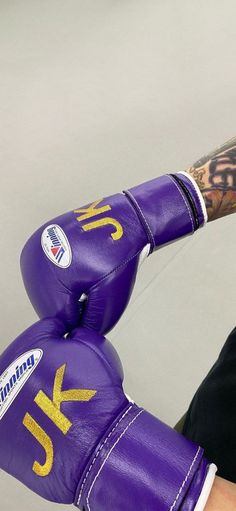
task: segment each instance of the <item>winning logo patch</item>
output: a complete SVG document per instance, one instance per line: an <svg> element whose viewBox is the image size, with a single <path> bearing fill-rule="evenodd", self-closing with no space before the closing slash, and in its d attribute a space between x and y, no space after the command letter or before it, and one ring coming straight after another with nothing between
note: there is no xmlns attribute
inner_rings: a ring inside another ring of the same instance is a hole
<svg viewBox="0 0 236 511"><path fill-rule="evenodd" d="M43 355L43 351L40 349L30 351L26 352L13 362L4 372L0 377L0 420L1 420L17 396L20 391L34 371L35 370Z"/></svg>
<svg viewBox="0 0 236 511"><path fill-rule="evenodd" d="M72 253L70 245L65 233L58 225L54 224L46 227L42 234L41 239L41 244L44 251L49 260L59 267L64 268L68 268L72 261Z"/></svg>

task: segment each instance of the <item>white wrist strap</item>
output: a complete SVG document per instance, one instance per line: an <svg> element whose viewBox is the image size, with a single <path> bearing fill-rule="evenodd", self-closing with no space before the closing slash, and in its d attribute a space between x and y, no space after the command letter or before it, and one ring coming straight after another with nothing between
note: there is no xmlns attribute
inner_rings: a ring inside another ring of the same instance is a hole
<svg viewBox="0 0 236 511"><path fill-rule="evenodd" d="M217 468L215 464L211 464L209 467L207 475L200 496L196 505L194 511L204 511L204 509L206 505L208 499L213 485Z"/></svg>

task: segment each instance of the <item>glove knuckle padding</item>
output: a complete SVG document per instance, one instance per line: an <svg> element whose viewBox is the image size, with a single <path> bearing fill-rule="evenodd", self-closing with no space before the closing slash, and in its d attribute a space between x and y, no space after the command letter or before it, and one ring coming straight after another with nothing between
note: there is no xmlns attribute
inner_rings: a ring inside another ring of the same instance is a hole
<svg viewBox="0 0 236 511"><path fill-rule="evenodd" d="M88 298L87 305L84 312L83 321L84 325L99 331L102 332L110 330L119 319L126 308L128 304L135 282L139 260L140 253L133 256L130 260L126 261L114 269L91 288L88 294Z"/></svg>
<svg viewBox="0 0 236 511"><path fill-rule="evenodd" d="M103 365L105 369L110 375L112 381L117 383L121 385L123 381L124 376L122 364L117 352L111 343L106 338L93 331L92 338L88 335L87 329L83 328L75 329L70 336L70 339L74 341L78 341L81 345L82 343L94 352L94 356L98 357Z"/></svg>
<svg viewBox="0 0 236 511"><path fill-rule="evenodd" d="M21 268L25 286L37 313L42 317L54 315L58 315L71 326L78 324L80 307L78 301L84 292L88 297L88 305L86 309L86 319L82 319L82 323L92 327L101 332L107 331L119 318L127 304L135 281L139 258L139 254L145 244L146 238L141 225L137 220L137 215L123 194L120 194L109 199L113 209L113 215L120 219L118 223L122 224L123 234L118 240L112 238L109 223L87 231L83 229L89 219L85 219L82 224L77 220L78 214L73 211L51 221L51 225L60 225L70 245L72 256L69 267L64 268L52 263L53 257L47 257L41 245L41 238L48 225L47 223L29 239L21 254ZM101 302L97 304L98 311L102 306L104 315L102 319L101 313L94 319L95 298ZM136 234L136 243L131 235L135 228ZM107 203L106 199L102 203ZM121 283L120 288L117 283Z"/></svg>

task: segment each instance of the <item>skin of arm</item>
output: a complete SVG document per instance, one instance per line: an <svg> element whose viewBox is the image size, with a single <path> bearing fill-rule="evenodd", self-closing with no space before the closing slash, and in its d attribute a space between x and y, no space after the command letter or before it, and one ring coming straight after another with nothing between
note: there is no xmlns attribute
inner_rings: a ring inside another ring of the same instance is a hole
<svg viewBox="0 0 236 511"><path fill-rule="evenodd" d="M211 492L206 505L204 511L235 511L236 507L236 484L233 483L221 478L216 476Z"/></svg>
<svg viewBox="0 0 236 511"><path fill-rule="evenodd" d="M199 160L186 171L196 182L203 196L205 202L208 215L208 222L216 219L236 212L236 136L223 145Z"/></svg>

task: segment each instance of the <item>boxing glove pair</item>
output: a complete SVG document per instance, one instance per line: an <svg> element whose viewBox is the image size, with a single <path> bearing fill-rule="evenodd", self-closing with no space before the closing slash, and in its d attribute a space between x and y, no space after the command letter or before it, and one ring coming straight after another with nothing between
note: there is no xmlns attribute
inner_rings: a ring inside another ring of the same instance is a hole
<svg viewBox="0 0 236 511"><path fill-rule="evenodd" d="M100 332L108 331L117 321L128 303L140 261L155 249L180 237L192 233L206 222L206 213L201 195L195 183L184 172L177 175L164 176L126 192L75 210L45 225L33 235L23 250L21 264L25 284L33 304L41 317L55 316L39 322L19 337L0 358L0 411L1 467L44 498L60 503L73 503L83 511L127 510L134 511L138 506L140 510L181 511L203 511L213 483L216 467L205 459L202 449L184 438L129 400L121 389L123 375L119 359L109 342L98 333L92 332L91 328ZM72 329L79 323L89 328Z"/></svg>

